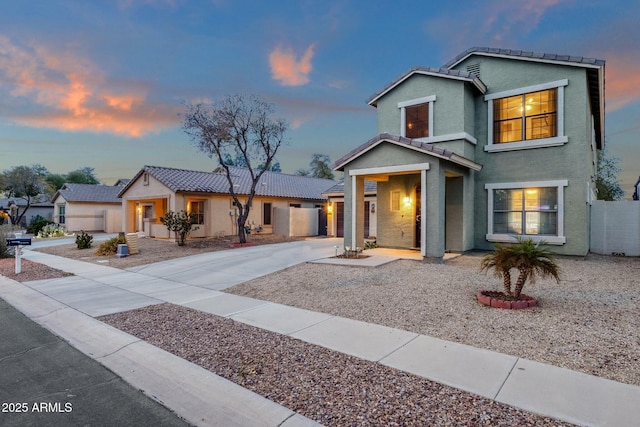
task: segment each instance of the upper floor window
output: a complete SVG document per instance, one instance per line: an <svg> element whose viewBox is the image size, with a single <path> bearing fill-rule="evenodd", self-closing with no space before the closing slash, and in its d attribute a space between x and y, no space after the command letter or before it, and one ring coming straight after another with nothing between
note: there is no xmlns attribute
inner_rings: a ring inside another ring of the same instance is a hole
<svg viewBox="0 0 640 427"><path fill-rule="evenodd" d="M488 144L484 151L502 151L562 145L568 142L568 138L564 133L564 87L568 85L568 79L485 95L484 99L488 102Z"/></svg>
<svg viewBox="0 0 640 427"><path fill-rule="evenodd" d="M429 136L429 104L420 104L414 106L406 107L405 114L406 119L405 136L409 138L420 138Z"/></svg>
<svg viewBox="0 0 640 427"><path fill-rule="evenodd" d="M505 143L519 141L553 137L557 136L557 88L551 89L493 100L494 119L494 143Z"/></svg>
<svg viewBox="0 0 640 427"><path fill-rule="evenodd" d="M398 103L398 107L401 111L401 136L413 139L420 138L427 138L432 136L433 132L433 106L436 99L435 95L414 99Z"/></svg>

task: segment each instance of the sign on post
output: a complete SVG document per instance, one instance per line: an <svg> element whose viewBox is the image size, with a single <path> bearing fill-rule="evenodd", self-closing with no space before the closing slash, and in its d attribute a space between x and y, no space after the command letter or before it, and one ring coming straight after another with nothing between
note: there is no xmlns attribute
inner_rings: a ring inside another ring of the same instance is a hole
<svg viewBox="0 0 640 427"><path fill-rule="evenodd" d="M26 238L19 237L15 238L7 238L6 241L7 246L16 246L15 253L15 274L19 274L21 271L21 250L22 246L31 246L31 238Z"/></svg>

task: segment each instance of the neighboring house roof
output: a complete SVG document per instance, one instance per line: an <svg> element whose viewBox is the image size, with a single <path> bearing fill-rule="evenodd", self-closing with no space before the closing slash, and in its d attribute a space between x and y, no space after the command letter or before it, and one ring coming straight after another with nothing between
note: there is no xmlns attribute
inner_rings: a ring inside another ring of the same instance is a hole
<svg viewBox="0 0 640 427"><path fill-rule="evenodd" d="M344 196L344 181L341 181L330 188L323 192L323 194L329 197L334 196ZM377 182L368 180L364 180L364 194L373 195L377 194Z"/></svg>
<svg viewBox="0 0 640 427"><path fill-rule="evenodd" d="M123 186L127 185L130 181L130 179L120 178L114 184L114 186Z"/></svg>
<svg viewBox="0 0 640 427"><path fill-rule="evenodd" d="M343 171L344 166L356 158L382 143L386 142L422 152L426 154L456 163L471 169L479 171L482 167L482 165L448 150L444 149L432 144L421 142L419 140L383 133L371 139L336 161L334 165L334 170Z"/></svg>
<svg viewBox="0 0 640 427"><path fill-rule="evenodd" d="M12 200L16 203L17 206L22 207L26 207L27 203L25 199L15 197L13 198L0 198L0 208L8 208L9 201ZM53 204L47 200L42 200L47 197L44 195L40 195L34 198L33 197L30 207L53 207Z"/></svg>
<svg viewBox="0 0 640 427"><path fill-rule="evenodd" d="M206 172L154 166L144 166L126 187L120 189L120 197L124 194L131 185L145 172L156 179L174 192L191 192L229 194L229 185L224 170L219 168L212 172ZM264 196L316 200L324 200L323 191L335 184L333 180L316 178L265 171L256 188L256 195ZM237 167L229 167L236 194L243 195L249 195L252 180L249 169Z"/></svg>
<svg viewBox="0 0 640 427"><path fill-rule="evenodd" d="M592 112L595 119L594 124L596 135L596 142L599 148L603 148L604 144L604 84L604 74L605 60L578 56L563 55L516 50L482 47L473 47L463 52L443 66L446 69L450 69L456 66L469 57L475 55L497 57L520 60L555 64L585 68L587 72L589 96L591 103Z"/></svg>
<svg viewBox="0 0 640 427"><path fill-rule="evenodd" d="M117 196L122 187L114 186L100 185L84 184L66 183L56 192L52 199L52 202L56 200L60 195L68 202L114 203L121 203L121 199Z"/></svg>
<svg viewBox="0 0 640 427"><path fill-rule="evenodd" d="M422 67L413 67L407 71L370 97L366 102L370 105L376 106L377 101L387 93L415 74L428 75L464 81L473 84L481 93L485 93L487 89L485 85L477 76L472 73L444 68Z"/></svg>

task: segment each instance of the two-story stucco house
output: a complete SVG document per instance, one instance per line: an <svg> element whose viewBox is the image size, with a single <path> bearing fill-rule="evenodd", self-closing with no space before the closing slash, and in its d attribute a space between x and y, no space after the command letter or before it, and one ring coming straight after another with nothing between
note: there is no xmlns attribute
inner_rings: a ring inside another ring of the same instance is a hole
<svg viewBox="0 0 640 427"><path fill-rule="evenodd" d="M604 60L499 49L473 48L464 52L441 68L413 67L371 97L367 102L378 110L377 135L338 160L334 169L345 173L344 237L346 246L361 246L364 241L364 180L377 181L377 241L380 246L419 249L424 257L442 258L446 251L465 251L473 249L492 249L495 242L509 242L520 236L548 242L559 254L584 255L589 251L590 203L594 198L597 151L604 146Z"/></svg>

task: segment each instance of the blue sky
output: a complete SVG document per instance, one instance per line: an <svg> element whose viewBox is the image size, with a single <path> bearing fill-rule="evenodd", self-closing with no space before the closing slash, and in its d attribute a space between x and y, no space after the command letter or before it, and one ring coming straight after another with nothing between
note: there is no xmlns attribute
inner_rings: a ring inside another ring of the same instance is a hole
<svg viewBox="0 0 640 427"><path fill-rule="evenodd" d="M328 153L333 161L376 134L376 110L365 103L367 98L414 65L440 66L471 46L484 46L593 57L606 60L606 142L610 156L622 158L620 178L629 198L640 171L640 26L640 2L636 0L551 0L529 1L499 0L442 2L413 1L347 1L117 0L71 1L33 0L28 3L4 1L0 6L0 171L19 165L42 164L54 173L65 173L83 166L94 167L98 178L107 184L133 176L144 164L204 170L215 168L214 161L197 151L181 128L179 114L184 111L184 103L215 100L234 93L255 94L275 104L278 116L286 118L291 126L287 144L278 157L284 173L307 167L312 153Z"/></svg>

